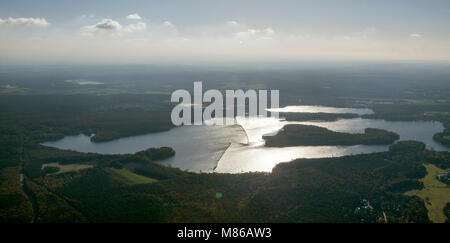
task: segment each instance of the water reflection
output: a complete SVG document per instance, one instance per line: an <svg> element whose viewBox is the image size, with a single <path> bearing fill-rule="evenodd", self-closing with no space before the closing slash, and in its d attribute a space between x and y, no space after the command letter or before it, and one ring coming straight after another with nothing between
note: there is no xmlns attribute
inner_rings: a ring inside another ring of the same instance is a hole
<svg viewBox="0 0 450 243"><path fill-rule="evenodd" d="M364 153L382 152L386 150L386 146L366 146L362 145L350 146L302 146L278 148L259 146L246 146L239 144L232 144L226 151L219 162L215 172L224 173L237 173L257 171L264 172L270 172L275 165L281 162L287 162L299 158L315 158L332 157Z"/></svg>
<svg viewBox="0 0 450 243"><path fill-rule="evenodd" d="M304 106L287 106L282 108L272 109L268 109L268 111L275 112L295 112L300 113L298 112L311 113L331 113L340 114L349 113L361 115L372 114L374 114L373 110L366 108L339 108L335 107L319 106L306 106L302 105Z"/></svg>
<svg viewBox="0 0 450 243"><path fill-rule="evenodd" d="M82 134L75 136L67 136L60 140L43 143L43 145L63 149L68 149L81 152L90 152L104 154L121 154L134 153L152 147L156 147L169 146L175 149L176 155L168 159L158 162L185 170L200 172L211 172L216 166L218 161L228 147L233 143L239 144L246 143L245 135L241 127L237 126L185 126L174 128L166 132L154 133L117 139L112 141L107 142L95 143L90 141L90 137Z"/></svg>
<svg viewBox="0 0 450 243"><path fill-rule="evenodd" d="M441 132L444 128L440 122L434 121L396 121L394 122L390 121L356 118L354 119L348 119L331 122L299 122L302 124L320 126L334 131L352 133L364 133L364 129L369 127L372 128L378 128L396 132L400 136L400 140L416 140L425 143L428 149L432 149L440 151L445 151L449 149L434 141L432 137L436 133Z"/></svg>
<svg viewBox="0 0 450 243"><path fill-rule="evenodd" d="M368 127L385 129L399 134L401 140L415 140L423 142L430 148L437 150L448 151L448 148L434 142L432 135L444 129L440 122L425 121L415 122L393 122L358 118L354 119L345 119L332 122L289 122L282 119L253 117L249 118L237 117L236 121L239 125L227 126L189 126L177 127L166 132L148 134L119 139L108 142L98 143L91 142L89 137L84 135L72 136L67 136L60 140L53 142L47 142L43 145L65 149L70 149L82 152L92 152L104 154L117 154L132 153L152 147L170 146L175 149L176 155L169 159L157 162L190 171L201 172L237 173L253 171L263 171L270 172L275 165L281 162L286 162L298 158L312 158L331 157L356 154L386 151L389 146L369 146L365 145L347 146L302 146L279 148L269 148L264 146L263 135L268 134L274 134L286 124L304 124L320 126L336 131L355 133L361 133ZM354 113L365 114L372 111L368 109L340 108L304 106L297 106L289 108L280 108L286 110L308 112Z"/></svg>
<svg viewBox="0 0 450 243"><path fill-rule="evenodd" d="M400 135L400 140L417 140L425 143L427 148L442 151L449 151L447 148L435 142L432 138L433 134L442 131L444 126L439 122L428 121L402 122L393 122L381 120L361 119L345 119L332 122L288 122L281 119L265 118L241 118L237 120L247 132L251 141L255 141L247 146L239 144L234 144L228 148L220 160L214 172L227 173L237 173L255 171L265 171L270 172L275 165L281 162L287 162L297 158L313 158L332 157L357 154L379 152L386 151L389 147L385 145L376 146L370 145L342 146L299 146L279 148L271 148L265 147L262 138L265 134L275 132L287 124L302 124L320 126L336 131L354 133L363 133L365 128L378 128L396 132Z"/></svg>

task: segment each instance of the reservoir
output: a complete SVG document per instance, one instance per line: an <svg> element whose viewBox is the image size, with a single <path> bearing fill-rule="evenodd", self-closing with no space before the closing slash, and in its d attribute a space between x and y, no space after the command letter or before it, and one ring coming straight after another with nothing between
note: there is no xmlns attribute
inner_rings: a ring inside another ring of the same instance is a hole
<svg viewBox="0 0 450 243"><path fill-rule="evenodd" d="M176 152L176 156L157 162L165 165L196 172L238 173L255 171L270 172L275 165L281 162L287 162L297 158L313 158L332 157L356 154L387 151L388 146L384 145L376 146L370 145L340 146L301 146L277 148L269 148L264 146L263 134L274 134L286 124L304 124L325 127L333 131L353 133L363 133L365 128L379 128L398 133L401 140L413 140L420 141L426 144L427 148L439 151L449 151L449 149L435 142L432 138L435 133L440 132L445 128L440 122L430 121L419 121L397 122L358 118L341 120L330 122L313 121L309 122L289 122L282 119L272 118L248 118L236 117L237 125L227 126L185 126L177 127L165 132L154 133L122 138L106 142L96 143L90 141L90 137L82 134L75 136L67 136L60 140L42 143L43 145L63 149L67 149L82 152L90 152L104 154L121 154L134 153L152 147L171 146ZM339 113L371 114L371 110L367 109L326 107L320 106L289 106L278 110L285 112L316 112Z"/></svg>

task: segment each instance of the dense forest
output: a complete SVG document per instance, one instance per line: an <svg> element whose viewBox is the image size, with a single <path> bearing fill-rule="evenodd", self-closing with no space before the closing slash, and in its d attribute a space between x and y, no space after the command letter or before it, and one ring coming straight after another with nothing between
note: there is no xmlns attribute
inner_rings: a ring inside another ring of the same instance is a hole
<svg viewBox="0 0 450 243"><path fill-rule="evenodd" d="M168 95L117 95L103 96L81 95L38 95L16 96L0 96L0 108L2 115L0 119L2 127L11 124L25 129L27 137L40 142L59 139L66 135L83 133L89 135L94 134L91 140L95 142L106 141L118 138L152 132L165 131L173 127L170 118L171 103L165 102Z"/></svg>
<svg viewBox="0 0 450 243"><path fill-rule="evenodd" d="M389 152L324 159L301 159L277 165L271 173L215 174L191 173L159 165L152 161L155 149L133 155L109 155L87 154L54 149L40 146L25 146L26 156L26 179L25 187L35 199L35 222L297 222L383 222L383 212L387 215L388 222L428 222L427 211L422 200L416 197L403 196L404 192L423 187L418 180L426 174L423 162L433 163L439 166L450 166L450 155L445 152L434 152L425 150L423 144L415 142L399 142L391 147ZM42 164L62 160L66 163L89 163L95 167L75 172L57 174L44 174L40 168ZM29 222L33 216L30 204L23 195L14 202L21 202L29 210L20 210L21 214L16 215L12 213L19 204L4 205L2 221L20 221ZM135 173L156 179L154 183L136 184L109 170L118 166L127 168ZM14 195L20 193L20 186L15 189L11 188L5 195ZM163 148L161 153L171 157L171 149ZM16 168L16 164L12 163L1 170ZM216 197L217 192L221 193L222 197ZM372 207L367 207L368 201Z"/></svg>
<svg viewBox="0 0 450 243"><path fill-rule="evenodd" d="M371 65L367 70L359 71L305 69L301 72L293 71L196 71L192 66L183 71L153 67L152 72L136 67L96 67L78 68L50 67L48 71L18 70L0 72L0 83L5 86L14 80L17 91L0 87L0 222L291 222L429 222L425 200L415 196L406 196L404 192L424 188L420 180L427 173L423 163L433 164L442 169L450 168L450 153L426 150L424 144L412 141L402 141L392 144L388 152L319 159L298 159L288 163L278 164L271 173L247 173L237 174L193 173L161 165L155 162L177 153L170 148L153 148L133 154L119 155L104 155L63 150L41 146L42 142L78 134L94 135L90 140L97 142L152 132L170 130L173 126L170 121L170 93L176 88L192 89L192 80L205 79L204 89L280 89L280 106L293 105L326 105L338 107L369 107L376 113L361 117L394 121L440 121L447 130L435 136L435 140L444 143L450 127L448 75L412 68L407 74L393 75L396 71L384 65L383 72L373 71ZM374 142L381 138L389 144L396 140L395 134L385 131L369 129L363 134L336 134L330 131L310 127L312 131L319 131L318 137L327 137L313 143L344 143L357 140ZM358 117L353 114L283 114L287 120L298 121L320 120L331 121ZM105 83L97 86L83 86L63 81L79 75ZM66 166L78 166L83 169L65 172ZM449 217L449 204L443 211Z"/></svg>
<svg viewBox="0 0 450 243"><path fill-rule="evenodd" d="M344 133L332 131L322 127L308 125L292 124L284 126L276 135L263 137L266 143L266 146L273 147L296 146L316 146L339 145L356 145L360 144L367 145L385 145L390 144L399 139L399 135L395 133L380 129L370 128L366 128L364 134L358 134Z"/></svg>
<svg viewBox="0 0 450 243"><path fill-rule="evenodd" d="M438 133L433 136L433 139L437 141L442 144L447 146L450 147L450 129L448 128L441 133Z"/></svg>

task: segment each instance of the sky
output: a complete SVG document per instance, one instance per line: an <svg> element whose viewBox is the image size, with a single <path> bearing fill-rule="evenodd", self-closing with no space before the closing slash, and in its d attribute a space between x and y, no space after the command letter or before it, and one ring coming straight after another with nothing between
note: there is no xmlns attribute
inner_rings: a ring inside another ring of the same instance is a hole
<svg viewBox="0 0 450 243"><path fill-rule="evenodd" d="M450 61L450 0L323 0L305 1L229 0L225 1L205 0L128 0L56 0L0 0L0 63L143 63L238 62L316 60L417 60Z"/></svg>

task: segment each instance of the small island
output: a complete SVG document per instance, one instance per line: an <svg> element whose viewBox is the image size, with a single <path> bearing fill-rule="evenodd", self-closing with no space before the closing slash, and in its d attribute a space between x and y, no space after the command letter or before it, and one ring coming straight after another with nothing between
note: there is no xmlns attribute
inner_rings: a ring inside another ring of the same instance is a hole
<svg viewBox="0 0 450 243"><path fill-rule="evenodd" d="M307 125L292 124L284 126L275 136L262 136L266 143L265 145L269 147L301 146L336 146L343 145L347 146L354 145L388 145L399 139L399 135L393 132L380 129L370 128L366 128L364 134L358 134L344 133L332 131L322 127Z"/></svg>
<svg viewBox="0 0 450 243"><path fill-rule="evenodd" d="M169 147L162 147L158 148L150 148L136 153L136 155L143 156L151 160L161 160L174 156L176 152L175 151L173 148Z"/></svg>

